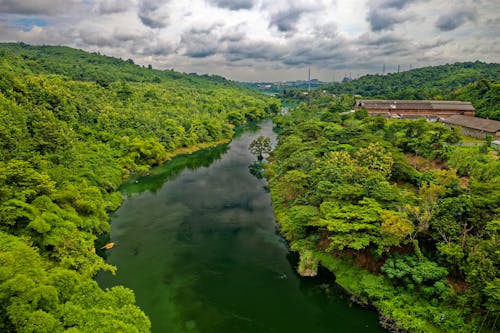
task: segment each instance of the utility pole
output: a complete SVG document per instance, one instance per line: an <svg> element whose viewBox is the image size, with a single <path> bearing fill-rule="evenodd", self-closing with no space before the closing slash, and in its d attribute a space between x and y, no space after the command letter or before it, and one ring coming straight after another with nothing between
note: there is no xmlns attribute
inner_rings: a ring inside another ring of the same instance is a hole
<svg viewBox="0 0 500 333"><path fill-rule="evenodd" d="M400 72L400 65L398 65L398 70L397 71L399 75Z"/></svg>
<svg viewBox="0 0 500 333"><path fill-rule="evenodd" d="M384 62L382 70L383 74L384 75L385 75L386 67Z"/></svg>

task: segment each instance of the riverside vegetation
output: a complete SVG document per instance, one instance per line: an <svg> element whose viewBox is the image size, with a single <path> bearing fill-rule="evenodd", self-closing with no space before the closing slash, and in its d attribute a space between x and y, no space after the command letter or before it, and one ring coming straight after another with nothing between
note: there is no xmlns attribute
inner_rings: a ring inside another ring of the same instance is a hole
<svg viewBox="0 0 500 333"><path fill-rule="evenodd" d="M486 144L480 147L462 147L449 145L459 140L458 129L448 129L439 123L429 123L424 120L387 120L381 117L368 117L366 110L340 115L352 106L352 98L344 95L336 98L322 96L302 104L287 115L274 117L280 133L278 145L267 164L265 174L269 181L275 213L283 234L290 242L292 249L299 252L304 260L299 267L308 274L318 262L334 272L338 282L361 303L370 303L377 308L385 327L413 332L491 332L497 330L500 311L500 221L498 215L500 204L500 162L497 152L491 151Z"/></svg>
<svg viewBox="0 0 500 333"><path fill-rule="evenodd" d="M116 191L124 179L135 173L145 173L152 166L162 164L173 155L231 140L234 127L250 120L260 119L278 111L279 103L219 77L196 75L142 68L131 62L63 47L36 47L23 44L0 44L0 332L147 332L150 328L149 318L136 306L133 291L120 286L105 290L100 289L93 278L99 270L116 270L95 253L94 243L99 234L109 232L108 214L120 206L123 197Z"/></svg>

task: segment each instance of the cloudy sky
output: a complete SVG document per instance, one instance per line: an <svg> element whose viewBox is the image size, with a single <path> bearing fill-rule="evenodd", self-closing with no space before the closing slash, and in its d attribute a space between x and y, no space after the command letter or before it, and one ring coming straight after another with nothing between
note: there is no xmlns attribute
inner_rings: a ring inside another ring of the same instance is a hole
<svg viewBox="0 0 500 333"><path fill-rule="evenodd" d="M402 70L418 67L463 61L500 62L500 0L468 0L454 1L432 0L109 0L0 0L0 41L21 41L33 44L60 44L132 60L141 65L152 64L154 68L162 69L173 68L177 71L217 74L236 80L257 81L276 81L305 78L310 66L313 77L326 81L339 80L347 74L355 77L368 73L381 73L385 63L386 72L395 72L399 64Z"/></svg>

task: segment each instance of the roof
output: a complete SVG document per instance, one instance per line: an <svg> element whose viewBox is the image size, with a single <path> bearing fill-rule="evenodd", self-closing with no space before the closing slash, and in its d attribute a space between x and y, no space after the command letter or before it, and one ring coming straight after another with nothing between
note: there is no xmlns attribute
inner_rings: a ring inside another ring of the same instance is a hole
<svg viewBox="0 0 500 333"><path fill-rule="evenodd" d="M369 110L372 109L381 109L404 110L446 110L469 111L474 111L474 108L470 102L452 101L419 100L366 100L360 99L356 101L356 106L362 106Z"/></svg>
<svg viewBox="0 0 500 333"><path fill-rule="evenodd" d="M442 122L452 125L456 125L466 127L483 131L493 133L500 131L500 121L493 120L461 115L453 115L449 117L442 120Z"/></svg>

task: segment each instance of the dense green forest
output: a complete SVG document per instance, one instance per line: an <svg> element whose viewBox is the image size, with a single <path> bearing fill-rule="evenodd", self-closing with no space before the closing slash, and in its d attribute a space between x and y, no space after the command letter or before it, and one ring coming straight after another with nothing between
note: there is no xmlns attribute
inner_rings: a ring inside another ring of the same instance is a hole
<svg viewBox="0 0 500 333"><path fill-rule="evenodd" d="M299 271L309 276L320 263L334 272L338 283L351 293L358 302L373 304L379 311L383 325L393 329L397 327L413 332L496 332L500 312L500 222L499 218L500 196L500 162L497 151L492 151L487 145L468 147L452 145L460 140L457 129L448 129L439 123L429 123L424 120L387 120L381 117L368 117L366 111L340 115L342 111L349 110L353 98L343 97L333 99L326 96L302 104L287 115L274 117L280 133L278 145L266 166L265 174L269 181L276 218L280 225L282 234L290 241L291 248L300 253Z"/></svg>
<svg viewBox="0 0 500 333"><path fill-rule="evenodd" d="M235 84L222 77L214 75L198 75L194 73L185 74L169 70L154 70L148 65L147 70L140 66L134 64L132 59L123 60L118 58L102 55L98 53L89 53L84 51L63 46L34 46L23 43L0 43L0 50L5 51L19 55L23 61L19 69L26 70L31 73L38 74L58 74L77 81L86 81L95 82L104 87L112 82L120 80L131 82L149 82L156 83L175 80L186 84L202 86L206 86L208 81L226 85L236 88Z"/></svg>
<svg viewBox="0 0 500 333"><path fill-rule="evenodd" d="M63 47L36 47L23 44L0 44L0 332L147 332L150 328L149 318L135 305L133 292L123 287L101 290L93 278L99 270L116 270L95 253L95 241L98 235L109 231L108 214L120 206L123 197L117 191L122 181L134 173L144 173L152 166L161 164L177 153L190 151L230 140L235 126L276 113L279 108L279 103L219 77L211 77L142 68L131 62Z"/></svg>
<svg viewBox="0 0 500 333"><path fill-rule="evenodd" d="M355 80L348 82L325 85L322 89L335 94L342 94L359 95L370 98L393 99L436 99L470 101L476 109L476 116L500 120L499 98L500 94L500 64L489 64L478 61L420 68L398 73L392 73L385 75L367 75Z"/></svg>

